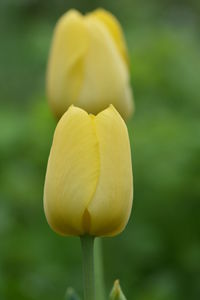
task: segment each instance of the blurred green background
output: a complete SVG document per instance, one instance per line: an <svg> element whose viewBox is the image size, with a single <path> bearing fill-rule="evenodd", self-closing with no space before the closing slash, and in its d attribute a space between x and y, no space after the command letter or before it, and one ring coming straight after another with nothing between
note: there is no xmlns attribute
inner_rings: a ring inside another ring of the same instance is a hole
<svg viewBox="0 0 200 300"><path fill-rule="evenodd" d="M108 9L118 17L124 29L130 53L132 83L135 97L136 113L128 125L132 145L135 194L132 215L126 230L119 237L103 239L107 293L115 278L120 278L122 287L128 299L147 300L200 300L200 294L200 57L200 1L120 0L101 1L89 0L42 1L36 0L0 0L0 34L1 38L0 55L0 239L0 300L45 300L53 300L62 299L67 286L73 286L82 294L82 276L80 247L78 238L61 238L51 231L46 222L43 211L43 185L47 160L55 124L45 98L45 75L47 58L53 30L56 21L67 9L74 7L84 12L92 10L99 6Z"/></svg>

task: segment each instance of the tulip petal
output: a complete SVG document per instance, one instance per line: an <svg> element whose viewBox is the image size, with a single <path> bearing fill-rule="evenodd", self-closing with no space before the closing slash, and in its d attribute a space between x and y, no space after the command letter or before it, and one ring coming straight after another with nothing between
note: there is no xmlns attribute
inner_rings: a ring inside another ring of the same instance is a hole
<svg viewBox="0 0 200 300"><path fill-rule="evenodd" d="M49 100L55 114L59 117L68 109L69 104L74 104L79 94L83 80L84 66L84 57L88 47L88 38L87 29L82 15L75 10L71 10L63 15L56 26L49 58L47 74L47 91ZM70 101L70 103L66 101Z"/></svg>
<svg viewBox="0 0 200 300"><path fill-rule="evenodd" d="M123 230L128 220L131 210L133 193L132 170L130 147L128 134L126 126L122 118L112 105L110 107L97 115L95 119L95 125L97 137L99 142L100 162L100 175L97 186L96 191L92 200L89 204L88 209L90 216L90 234L93 235L108 236L117 234Z"/></svg>
<svg viewBox="0 0 200 300"><path fill-rule="evenodd" d="M129 60L128 53L125 40L124 38L122 29L120 24L118 20L109 12L105 10L100 8L100 9L95 10L92 14L99 20L104 23L104 24L107 28L112 36L121 55L127 65L129 66Z"/></svg>
<svg viewBox="0 0 200 300"><path fill-rule="evenodd" d="M90 224L90 215L87 211L87 207L94 194L99 177L99 147L91 116L81 109L71 106L58 123L54 136L53 142L49 158L45 183L44 194L44 204L45 212L49 225L57 232L64 235L80 235L85 233L89 230Z"/></svg>
<svg viewBox="0 0 200 300"><path fill-rule="evenodd" d="M123 117L123 118L127 118L132 114L133 106L132 96L129 84L129 76L127 68L122 59L112 38L107 29L96 17L91 14L85 17L88 33L90 40L89 46L85 58L84 80L83 81L79 97L76 103L77 106L81 107L89 112L96 114L106 108L109 104L113 104Z"/></svg>

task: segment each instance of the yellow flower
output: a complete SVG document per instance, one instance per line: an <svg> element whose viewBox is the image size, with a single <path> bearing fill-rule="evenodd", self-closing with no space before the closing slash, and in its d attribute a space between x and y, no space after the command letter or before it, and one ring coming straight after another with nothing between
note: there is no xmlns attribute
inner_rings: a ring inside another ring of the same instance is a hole
<svg viewBox="0 0 200 300"><path fill-rule="evenodd" d="M72 106L68 110L60 120L55 131L53 142L48 162L44 191L44 208L47 220L53 230L63 235L82 235L87 234L95 236L111 236L117 234L123 230L127 223L131 211L133 192L131 157L129 139L126 126L121 116L111 104L107 109L95 116L88 113L82 109Z"/></svg>
<svg viewBox="0 0 200 300"><path fill-rule="evenodd" d="M104 109L110 104L113 104L125 120L132 114L133 108L132 92L129 83L129 79L128 56L122 30L118 21L112 14L102 9L99 9L84 16L75 10L70 10L61 17L56 26L51 47L48 64L47 77L47 93L50 105L54 114L59 118L61 117L71 104L73 104L84 109L89 113L97 114Z"/></svg>

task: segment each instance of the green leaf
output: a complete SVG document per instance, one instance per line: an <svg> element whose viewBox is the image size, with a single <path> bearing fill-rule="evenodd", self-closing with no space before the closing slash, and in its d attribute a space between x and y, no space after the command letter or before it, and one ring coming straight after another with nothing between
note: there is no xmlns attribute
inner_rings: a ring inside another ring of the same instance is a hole
<svg viewBox="0 0 200 300"><path fill-rule="evenodd" d="M115 280L114 284L109 297L109 300L127 300L124 294L123 293L119 283L119 280Z"/></svg>

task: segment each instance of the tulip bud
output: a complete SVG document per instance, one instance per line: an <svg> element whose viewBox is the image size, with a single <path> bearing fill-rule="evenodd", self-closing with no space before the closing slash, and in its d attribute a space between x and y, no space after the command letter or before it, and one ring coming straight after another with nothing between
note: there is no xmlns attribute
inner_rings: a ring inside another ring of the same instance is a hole
<svg viewBox="0 0 200 300"><path fill-rule="evenodd" d="M72 105L60 120L56 128L48 162L47 170L44 189L44 208L47 220L54 231L63 235L81 235L88 234L94 236L110 236L115 235L122 231L127 224L131 210L133 193L132 170L130 147L127 129L124 121L114 107L111 105L96 116L89 114L85 111Z"/></svg>
<svg viewBox="0 0 200 300"><path fill-rule="evenodd" d="M120 280L116 280L114 283L113 289L112 290L110 294L109 300L126 300L126 298L123 293L120 286L119 281Z"/></svg>
<svg viewBox="0 0 200 300"><path fill-rule="evenodd" d="M61 17L56 26L51 47L48 64L47 77L47 93L50 105L55 116L60 118L72 103L90 113L96 114L105 109L109 104L113 104L125 120L132 114L133 106L132 94L129 82L128 56L122 31L119 23L113 15L102 9L99 9L84 16L75 10L70 10Z"/></svg>

